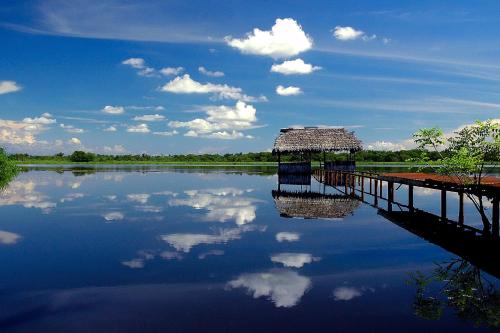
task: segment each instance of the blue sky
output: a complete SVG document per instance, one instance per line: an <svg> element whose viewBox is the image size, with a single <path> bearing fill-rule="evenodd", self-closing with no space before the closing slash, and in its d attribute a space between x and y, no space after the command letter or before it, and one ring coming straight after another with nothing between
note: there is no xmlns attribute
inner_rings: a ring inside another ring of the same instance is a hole
<svg viewBox="0 0 500 333"><path fill-rule="evenodd" d="M280 128L291 126L342 126L355 131L368 149L398 149L411 147L411 134L421 127L439 126L448 132L477 120L500 119L500 37L500 3L496 1L207 1L200 2L176 1L4 1L0 7L0 39L3 45L0 56L0 145L13 152L52 153L84 149L102 153L150 153L154 154L257 151L269 150Z"/></svg>

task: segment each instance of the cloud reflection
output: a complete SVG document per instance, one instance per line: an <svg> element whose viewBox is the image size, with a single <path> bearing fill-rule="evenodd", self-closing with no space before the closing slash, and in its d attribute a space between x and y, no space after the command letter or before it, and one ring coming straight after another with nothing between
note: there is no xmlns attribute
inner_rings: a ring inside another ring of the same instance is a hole
<svg viewBox="0 0 500 333"><path fill-rule="evenodd" d="M318 257L314 257L308 253L279 253L271 256L271 262L279 263L286 267L300 268L307 264L318 261L322 259Z"/></svg>
<svg viewBox="0 0 500 333"><path fill-rule="evenodd" d="M14 233L0 230L0 244L5 245L11 245L15 244L22 238L21 235Z"/></svg>
<svg viewBox="0 0 500 333"><path fill-rule="evenodd" d="M251 226L249 225L245 225L237 228L227 229L220 229L214 234L206 234L184 233L169 234L160 236L160 238L178 251L188 253L192 247L202 244L219 244L224 243L241 238L243 233L253 231L264 231L266 227Z"/></svg>
<svg viewBox="0 0 500 333"><path fill-rule="evenodd" d="M36 187L42 183L36 182L31 179L18 179L11 182L7 188L0 192L0 206L17 205L21 205L26 208L39 208L43 213L47 214L51 212L53 208L55 208L57 204L49 200L49 197L37 191Z"/></svg>
<svg viewBox="0 0 500 333"><path fill-rule="evenodd" d="M103 215L103 218L107 221L114 221L123 220L125 216L124 215L123 213L117 211L115 212L110 212Z"/></svg>
<svg viewBox="0 0 500 333"><path fill-rule="evenodd" d="M242 274L236 279L227 283L230 288L245 288L251 293L254 298L265 297L269 299L274 303L276 307L292 307L298 304L302 297L312 285L310 279L293 271L287 270L275 270L266 272Z"/></svg>
<svg viewBox="0 0 500 333"><path fill-rule="evenodd" d="M256 217L256 199L245 197L244 194L251 192L251 189L244 190L233 188L221 188L217 189L191 190L183 192L187 195L187 198L181 199L173 199L168 202L172 206L189 206L195 209L205 209L208 211L205 218L206 220L224 222L232 220L238 225L243 225L252 222Z"/></svg>
<svg viewBox="0 0 500 333"><path fill-rule="evenodd" d="M297 241L300 239L300 235L299 233L289 232L280 232L276 234L276 239L278 242L282 242L286 241L291 242Z"/></svg>

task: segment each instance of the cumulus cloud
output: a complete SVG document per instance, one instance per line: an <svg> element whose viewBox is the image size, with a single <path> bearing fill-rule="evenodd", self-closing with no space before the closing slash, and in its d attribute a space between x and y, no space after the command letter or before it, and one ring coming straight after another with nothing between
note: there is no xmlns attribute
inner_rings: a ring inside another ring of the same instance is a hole
<svg viewBox="0 0 500 333"><path fill-rule="evenodd" d="M362 291L356 288L352 287L338 287L340 288L336 288L333 292L334 299L337 301L348 301L354 298L358 297L362 295Z"/></svg>
<svg viewBox="0 0 500 333"><path fill-rule="evenodd" d="M414 140L409 139L397 142L386 141L380 140L382 141L377 141L367 144L366 148L369 150L390 151L394 151L412 149L416 147L416 146L413 141Z"/></svg>
<svg viewBox="0 0 500 333"><path fill-rule="evenodd" d="M118 114L123 114L125 110L124 111L124 107L120 106L116 106L106 105L102 110L102 112L109 114L117 115Z"/></svg>
<svg viewBox="0 0 500 333"><path fill-rule="evenodd" d="M114 145L112 146L104 146L103 148L104 152L108 153L119 154L125 153L127 151L123 145Z"/></svg>
<svg viewBox="0 0 500 333"><path fill-rule="evenodd" d="M286 267L300 268L307 264L311 263L315 261L319 261L321 258L317 257L313 257L310 253L279 253L271 256L271 262L279 263Z"/></svg>
<svg viewBox="0 0 500 333"><path fill-rule="evenodd" d="M48 125L56 123L56 121L52 116L50 113L44 113L39 117L35 117L33 118L27 117L22 120L23 123L39 125Z"/></svg>
<svg viewBox="0 0 500 333"><path fill-rule="evenodd" d="M133 118L136 121L143 121L150 122L161 121L166 119L165 116L158 114L153 114L151 115L147 115L137 116Z"/></svg>
<svg viewBox="0 0 500 333"><path fill-rule="evenodd" d="M3 245L12 245L17 243L21 238L22 237L18 234L6 231L4 231L0 230L0 244Z"/></svg>
<svg viewBox="0 0 500 333"><path fill-rule="evenodd" d="M154 135L165 136L173 136L179 133L175 130L171 131L161 131L153 132Z"/></svg>
<svg viewBox="0 0 500 333"><path fill-rule="evenodd" d="M118 129L114 126L110 126L106 128L102 131L111 132L116 132L117 130Z"/></svg>
<svg viewBox="0 0 500 333"><path fill-rule="evenodd" d="M354 40L360 38L364 35L364 32L353 28L348 26L336 26L332 31L333 34L336 39L343 41L347 41Z"/></svg>
<svg viewBox="0 0 500 333"><path fill-rule="evenodd" d="M16 92L22 89L22 87L18 85L15 81L0 81L0 95L5 94Z"/></svg>
<svg viewBox="0 0 500 333"><path fill-rule="evenodd" d="M243 233L254 231L263 231L263 229L256 226L248 225L244 225L237 228L225 229L220 229L214 234L179 233L163 235L160 238L178 251L188 253L195 246L202 244L223 244L233 240L241 239Z"/></svg>
<svg viewBox="0 0 500 333"><path fill-rule="evenodd" d="M201 74L212 77L223 77L225 74L221 71L211 71L206 69L205 67L201 66L197 68L199 69L198 70Z"/></svg>
<svg viewBox="0 0 500 333"><path fill-rule="evenodd" d="M313 42L312 38L305 33L300 25L293 18L286 18L284 19L277 19L271 30L265 31L256 28L244 38L239 39L228 36L225 39L228 45L237 49L246 54L266 55L275 58L284 58L294 56L300 53L311 49Z"/></svg>
<svg viewBox="0 0 500 333"><path fill-rule="evenodd" d="M298 95L302 93L302 91L300 87L291 86L287 87L281 86L283 85L278 85L276 88L276 92L278 95L287 96Z"/></svg>
<svg viewBox="0 0 500 333"><path fill-rule="evenodd" d="M155 76L156 72L155 72L154 68L146 66L145 60L142 58L130 58L123 61L122 60L122 64L127 65L133 68L138 70L137 74L141 76Z"/></svg>
<svg viewBox="0 0 500 333"><path fill-rule="evenodd" d="M254 128L257 120L256 114L256 110L253 106L242 101L238 101L234 107L228 106L208 106L203 109L207 113L207 118L197 118L190 121L180 122L182 121L170 121L169 126L173 128L185 128L189 131L184 135L195 137L201 136L202 137L222 139L235 139L249 137L238 131Z"/></svg>
<svg viewBox="0 0 500 333"><path fill-rule="evenodd" d="M242 274L236 279L229 282L228 286L232 288L246 288L252 294L254 298L265 297L269 299L274 303L276 307L292 307L298 304L303 296L311 286L311 282L309 278L301 275L293 271L285 270L275 270L267 272Z"/></svg>
<svg viewBox="0 0 500 333"><path fill-rule="evenodd" d="M0 142L7 145L34 145L38 143L43 143L37 141L36 135L48 129L47 125L57 123L50 113L45 113L38 117L27 117L20 121L8 120L0 119Z"/></svg>
<svg viewBox="0 0 500 333"><path fill-rule="evenodd" d="M73 125L66 125L62 123L61 122L60 127L63 129L67 132L70 133L84 133L85 131L83 129L74 127Z"/></svg>
<svg viewBox="0 0 500 333"><path fill-rule="evenodd" d="M321 69L321 67L310 64L305 63L302 59L298 58L299 59L285 61L280 64L273 64L271 68L271 72L281 73L285 75L300 74L304 75L305 74L309 74L313 72Z"/></svg>
<svg viewBox="0 0 500 333"><path fill-rule="evenodd" d="M300 239L300 235L299 233L289 232L280 232L276 234L276 239L278 242L282 242L286 241L290 242L297 241Z"/></svg>
<svg viewBox="0 0 500 333"><path fill-rule="evenodd" d="M216 99L226 99L241 100L246 102L267 101L267 100L264 96L256 97L246 95L241 88L230 86L226 84L201 83L192 79L189 74L185 74L182 76L178 76L160 88L161 91L179 94L213 94Z"/></svg>
<svg viewBox="0 0 500 333"><path fill-rule="evenodd" d="M256 200L245 196L248 190L242 190L234 188L221 188L217 189L192 190L184 192L188 198L179 198L170 200L169 203L172 206L189 206L198 209L205 209L207 212L205 218L208 221L216 221L220 222L233 221L238 225L243 225L252 222L256 217Z"/></svg>
<svg viewBox="0 0 500 333"><path fill-rule="evenodd" d="M72 138L69 140L68 139L68 144L75 145L81 145L81 140L77 138L74 137Z"/></svg>
<svg viewBox="0 0 500 333"><path fill-rule="evenodd" d="M126 131L132 133L148 133L151 131L146 123L143 123L135 126L129 126Z"/></svg>
<svg viewBox="0 0 500 333"><path fill-rule="evenodd" d="M184 68L182 67L165 67L160 70L160 73L166 76L177 75L181 74L184 70Z"/></svg>
<svg viewBox="0 0 500 333"><path fill-rule="evenodd" d="M366 42L377 39L377 35L373 34L372 35L368 35L364 32L360 30L357 30L351 27L347 26L336 26L332 31L333 36L337 39L341 41L349 41L359 39L361 39ZM388 44L390 41L390 39L385 37L381 39L383 44Z"/></svg>

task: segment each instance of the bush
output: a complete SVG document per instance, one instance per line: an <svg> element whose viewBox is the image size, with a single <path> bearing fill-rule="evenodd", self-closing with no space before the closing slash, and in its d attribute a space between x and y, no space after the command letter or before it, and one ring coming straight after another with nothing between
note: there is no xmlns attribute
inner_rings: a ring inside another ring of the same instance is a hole
<svg viewBox="0 0 500 333"><path fill-rule="evenodd" d="M4 188L8 183L11 180L16 176L19 171L19 169L13 161L9 159L9 158L5 152L4 149L0 148L0 189Z"/></svg>
<svg viewBox="0 0 500 333"><path fill-rule="evenodd" d="M95 160L95 155L91 153L89 153L82 151L75 151L71 154L70 159L73 162L91 162Z"/></svg>

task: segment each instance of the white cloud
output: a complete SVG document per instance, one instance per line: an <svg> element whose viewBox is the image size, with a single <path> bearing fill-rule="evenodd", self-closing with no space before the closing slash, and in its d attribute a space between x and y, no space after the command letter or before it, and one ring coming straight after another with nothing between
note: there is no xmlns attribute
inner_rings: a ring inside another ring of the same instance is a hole
<svg viewBox="0 0 500 333"><path fill-rule="evenodd" d="M221 71L211 71L206 69L205 67L201 66L198 69L198 71L202 74L207 75L205 76L216 77L223 77L225 74Z"/></svg>
<svg viewBox="0 0 500 333"><path fill-rule="evenodd" d="M147 124L143 123L136 126L129 126L126 131L128 132L135 133L149 133L150 131L150 130Z"/></svg>
<svg viewBox="0 0 500 333"><path fill-rule="evenodd" d="M122 145L115 145L111 146L104 146L103 148L104 152L108 153L119 154L125 153L126 151L125 147Z"/></svg>
<svg viewBox="0 0 500 333"><path fill-rule="evenodd" d="M154 135L165 136L173 136L179 133L175 130L171 131L163 131L153 132Z"/></svg>
<svg viewBox="0 0 500 333"><path fill-rule="evenodd" d="M115 115L119 114L123 114L125 110L124 109L122 106L116 106L106 105L102 110L102 112L110 114L114 114Z"/></svg>
<svg viewBox="0 0 500 333"><path fill-rule="evenodd" d="M271 256L271 261L276 263L280 263L284 266L287 267L300 268L307 264L311 263L315 261L319 261L321 259L318 257L314 257L310 254L306 253L279 253Z"/></svg>
<svg viewBox="0 0 500 333"><path fill-rule="evenodd" d="M269 298L277 307L292 307L298 304L301 298L311 286L311 282L308 277L302 276L293 271L283 270L272 271L259 273L249 273L240 275L237 279L229 282L228 285L233 288L245 288L252 293L254 298L265 297Z"/></svg>
<svg viewBox="0 0 500 333"><path fill-rule="evenodd" d="M395 151L411 149L417 148L413 140L409 139L408 140L398 141L400 142L382 141L377 141L370 143L366 145L366 149L370 150L389 151Z"/></svg>
<svg viewBox="0 0 500 333"><path fill-rule="evenodd" d="M355 40L362 37L364 34L364 32L353 28L348 26L336 26L332 31L333 34L335 38L342 41L346 41Z"/></svg>
<svg viewBox="0 0 500 333"><path fill-rule="evenodd" d="M337 301L348 301L354 298L361 296L362 294L361 290L358 289L353 287L338 287L340 288L336 288L333 292L334 299Z"/></svg>
<svg viewBox="0 0 500 333"><path fill-rule="evenodd" d="M103 217L106 221L116 221L123 220L125 216L124 215L123 213L119 212L111 212L104 214Z"/></svg>
<svg viewBox="0 0 500 333"><path fill-rule="evenodd" d="M243 53L269 56L275 58L282 58L294 56L311 48L313 44L312 38L307 35L299 24L294 19L288 18L283 19L277 19L270 31L263 31L257 28L254 29L253 32L247 34L246 38L239 39L228 36L225 39L228 45L238 49Z"/></svg>
<svg viewBox="0 0 500 333"><path fill-rule="evenodd" d="M52 116L48 113L44 113L42 116L33 118L27 117L23 119L23 122L28 124L43 125L47 125L56 123L56 120L52 118Z"/></svg>
<svg viewBox="0 0 500 333"><path fill-rule="evenodd" d="M276 234L276 239L278 242L282 242L286 241L290 242L297 241L300 239L300 235L299 233L289 232L280 232Z"/></svg>
<svg viewBox="0 0 500 333"><path fill-rule="evenodd" d="M116 132L117 130L118 129L114 126L110 126L106 128L102 131L111 132Z"/></svg>
<svg viewBox="0 0 500 333"><path fill-rule="evenodd" d="M174 75L178 75L182 73L184 70L184 68L182 67L165 67L160 70L160 73L166 76Z"/></svg>
<svg viewBox="0 0 500 333"><path fill-rule="evenodd" d="M188 132L184 135L194 137L203 136L201 137L224 139L232 139L249 137L238 131L254 128L257 120L256 115L256 109L251 105L239 100L234 107L226 106L210 106L203 108L207 115L205 119L199 118L184 122L178 121L170 121L169 126L173 128L187 128Z"/></svg>
<svg viewBox="0 0 500 333"><path fill-rule="evenodd" d="M123 61L122 60L122 64L131 66L132 68L139 69L143 69L145 66L145 62L143 58L130 58Z"/></svg>
<svg viewBox="0 0 500 333"><path fill-rule="evenodd" d="M81 141L77 138L74 137L72 138L69 140L68 139L68 144L75 145L81 145Z"/></svg>
<svg viewBox="0 0 500 333"><path fill-rule="evenodd" d="M133 118L133 120L138 121L144 121L148 122L161 121L166 119L165 116L158 114L154 114L150 115L147 115L137 116Z"/></svg>
<svg viewBox="0 0 500 333"><path fill-rule="evenodd" d="M61 123L60 126L63 129L67 132L70 133L84 133L85 131L83 129L74 127L73 125L66 125Z"/></svg>
<svg viewBox="0 0 500 333"><path fill-rule="evenodd" d="M265 101L268 100L263 96L258 97L248 96L244 94L241 88L230 86L226 84L201 83L192 79L189 74L185 74L182 76L178 76L160 88L161 91L179 94L214 94L215 97L219 99L228 99L241 100L246 102Z"/></svg>
<svg viewBox="0 0 500 333"><path fill-rule="evenodd" d="M278 85L276 88L276 92L278 95L287 96L298 95L302 93L302 90L298 87L293 86L285 87L281 85Z"/></svg>
<svg viewBox="0 0 500 333"><path fill-rule="evenodd" d="M273 64L271 68L271 72L281 73L285 75L300 74L309 74L317 70L321 70L321 67L305 63L302 59L298 58L299 59L285 61L280 64Z"/></svg>
<svg viewBox="0 0 500 333"><path fill-rule="evenodd" d="M17 243L21 238L22 237L18 234L6 231L4 231L0 230L0 244L3 245L12 245Z"/></svg>
<svg viewBox="0 0 500 333"><path fill-rule="evenodd" d="M22 89L22 87L18 85L15 81L0 81L0 95L10 93L16 92Z"/></svg>

